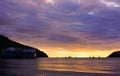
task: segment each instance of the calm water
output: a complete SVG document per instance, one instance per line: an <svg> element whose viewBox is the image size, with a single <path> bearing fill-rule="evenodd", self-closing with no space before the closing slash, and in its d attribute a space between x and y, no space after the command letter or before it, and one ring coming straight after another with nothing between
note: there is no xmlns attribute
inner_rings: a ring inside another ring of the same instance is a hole
<svg viewBox="0 0 120 76"><path fill-rule="evenodd" d="M44 58L42 59L34 59L26 60L28 59L18 60L0 60L0 76L120 76L120 59L118 58L104 58L98 59L76 58L77 59L72 58L66 59L60 58L56 59L58 58Z"/></svg>

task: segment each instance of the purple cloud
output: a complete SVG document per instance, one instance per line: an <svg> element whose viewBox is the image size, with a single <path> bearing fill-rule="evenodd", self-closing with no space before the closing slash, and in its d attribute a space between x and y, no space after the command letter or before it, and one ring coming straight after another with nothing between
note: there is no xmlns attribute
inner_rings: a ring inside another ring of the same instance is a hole
<svg viewBox="0 0 120 76"><path fill-rule="evenodd" d="M19 39L31 39L33 38L39 41L40 39L58 42L64 42L79 43L82 45L93 45L97 44L101 45L105 44L106 45L108 44L119 43L120 37L119 32L120 34L120 25L119 21L120 15L120 10L119 4L120 6L120 1L116 0L90 0L89 2L86 0L76 1L78 0L55 0L55 2L51 4L50 3L46 3L45 0L3 0L5 1L0 1L0 34L4 34L8 36L13 37L17 35Z"/></svg>
<svg viewBox="0 0 120 76"><path fill-rule="evenodd" d="M74 43L78 41L80 39L78 39L74 37L67 36L63 35L57 35L53 34L53 35L48 36L48 38L46 39L51 40L64 43L69 42L67 43L71 42L75 42Z"/></svg>

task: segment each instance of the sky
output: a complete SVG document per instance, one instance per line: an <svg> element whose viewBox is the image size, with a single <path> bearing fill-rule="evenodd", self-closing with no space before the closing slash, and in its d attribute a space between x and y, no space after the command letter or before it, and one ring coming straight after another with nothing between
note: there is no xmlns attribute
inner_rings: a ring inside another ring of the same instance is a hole
<svg viewBox="0 0 120 76"><path fill-rule="evenodd" d="M21 43L27 45L37 48L43 51L48 54L49 57L66 57L70 56L75 57L88 57L92 56L99 57L97 56L105 57L107 56L114 51L116 51L120 50L120 45L119 47L120 41L120 0L1 0L0 3L0 34L2 34L10 38L11 39Z"/></svg>

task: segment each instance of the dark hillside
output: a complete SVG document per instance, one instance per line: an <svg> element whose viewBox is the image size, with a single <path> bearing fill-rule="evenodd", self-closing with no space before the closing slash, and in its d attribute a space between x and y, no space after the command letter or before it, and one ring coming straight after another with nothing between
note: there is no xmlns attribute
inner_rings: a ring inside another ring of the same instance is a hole
<svg viewBox="0 0 120 76"><path fill-rule="evenodd" d="M19 43L9 39L9 38L6 37L2 35L0 35L0 58L37 58L44 57L48 57L48 55L41 51L35 48L25 45Z"/></svg>

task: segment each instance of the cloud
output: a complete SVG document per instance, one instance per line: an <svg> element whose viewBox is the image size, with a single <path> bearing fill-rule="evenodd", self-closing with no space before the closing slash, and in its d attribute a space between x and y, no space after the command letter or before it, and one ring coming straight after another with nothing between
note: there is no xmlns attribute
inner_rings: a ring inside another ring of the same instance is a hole
<svg viewBox="0 0 120 76"><path fill-rule="evenodd" d="M69 42L67 43L72 42L77 42L79 40L77 38L68 36L62 35L58 35L55 34L48 36L48 38L46 39L51 40L64 43Z"/></svg>
<svg viewBox="0 0 120 76"><path fill-rule="evenodd" d="M5 1L0 1L0 33L9 36L13 37L17 34L18 38L25 39L31 39L33 38L39 41L41 39L58 42L58 44L67 42L79 44L88 46L88 45L95 46L95 44L103 45L103 44L107 45L108 44L119 43L120 35L119 36L120 30L120 25L119 21L120 15L120 11L118 6L120 5L120 1L116 0L90 0L89 2L86 0L50 0L46 2L46 0L3 0Z"/></svg>
<svg viewBox="0 0 120 76"><path fill-rule="evenodd" d="M114 0L100 0L102 3L109 7L120 7L120 5L118 4L119 3Z"/></svg>

